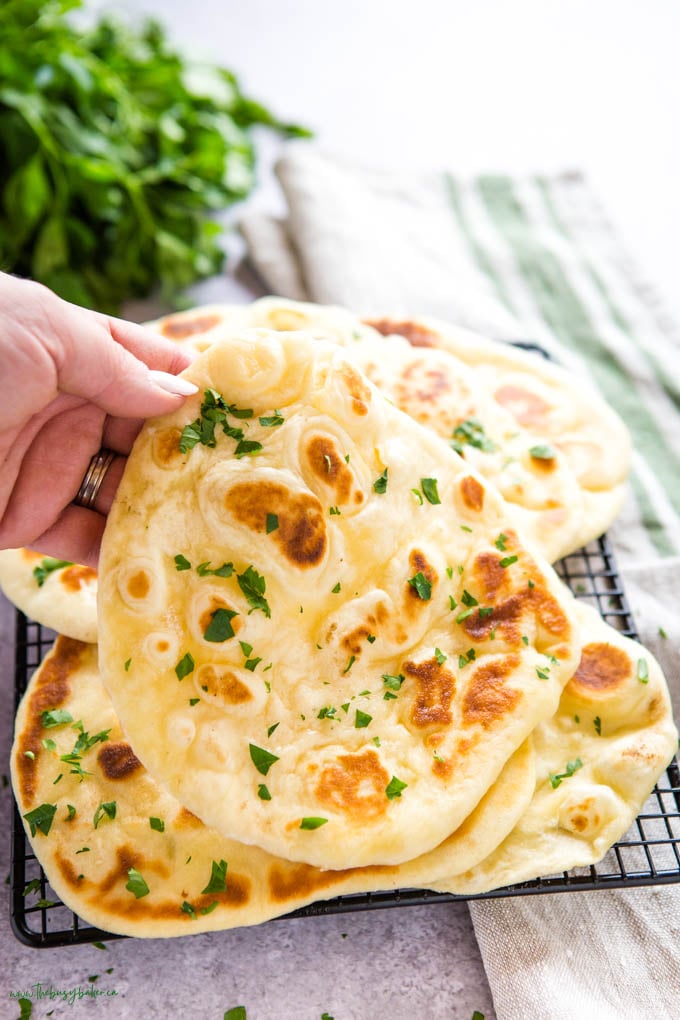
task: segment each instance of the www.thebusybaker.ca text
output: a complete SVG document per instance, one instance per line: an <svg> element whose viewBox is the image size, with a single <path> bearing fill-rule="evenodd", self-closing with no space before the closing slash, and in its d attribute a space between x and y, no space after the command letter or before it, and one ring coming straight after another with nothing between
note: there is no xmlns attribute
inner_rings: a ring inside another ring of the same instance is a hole
<svg viewBox="0 0 680 1020"><path fill-rule="evenodd" d="M54 988L52 984L46 986L39 982L35 982L29 990L19 991L10 990L9 995L11 999L27 999L34 1002L44 999L61 1000L73 1005L75 1001L85 998L112 997L118 994L115 989L98 988L93 984L84 987L79 985L66 990Z"/></svg>

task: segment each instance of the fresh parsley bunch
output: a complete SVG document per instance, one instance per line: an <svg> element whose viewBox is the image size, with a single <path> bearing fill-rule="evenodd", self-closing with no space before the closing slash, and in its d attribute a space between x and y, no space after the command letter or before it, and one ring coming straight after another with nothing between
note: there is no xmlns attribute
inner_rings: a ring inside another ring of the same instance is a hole
<svg viewBox="0 0 680 1020"><path fill-rule="evenodd" d="M152 20L135 29L104 18L88 31L78 31L64 15L81 5L81 0L4 0L0 5L0 268L40 280L68 300L114 313L125 299L144 296L159 284L165 298L173 298L190 283L219 271L224 258L218 239L222 226L206 213L223 209L248 195L254 184L255 152L249 129L259 123L292 136L307 136L305 129L280 123L268 110L242 93L235 75L228 70L189 63L168 46L162 27Z"/></svg>

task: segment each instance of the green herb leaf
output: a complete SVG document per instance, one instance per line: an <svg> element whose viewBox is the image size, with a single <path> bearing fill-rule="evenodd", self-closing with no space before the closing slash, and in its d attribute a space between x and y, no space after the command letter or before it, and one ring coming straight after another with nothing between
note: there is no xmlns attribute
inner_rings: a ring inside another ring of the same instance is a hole
<svg viewBox="0 0 680 1020"><path fill-rule="evenodd" d="M161 833L165 831L165 824L164 820L154 816L149 818L150 829Z"/></svg>
<svg viewBox="0 0 680 1020"><path fill-rule="evenodd" d="M385 790L387 798L391 800L400 797L403 790L406 789L408 784L400 780L396 776L392 776L391 780Z"/></svg>
<svg viewBox="0 0 680 1020"><path fill-rule="evenodd" d="M444 653L437 647L435 650L435 657L439 665L441 665L447 660L447 655Z"/></svg>
<svg viewBox="0 0 680 1020"><path fill-rule="evenodd" d="M273 513L266 513L266 534L270 534L275 531L279 528L279 519L277 514Z"/></svg>
<svg viewBox="0 0 680 1020"><path fill-rule="evenodd" d="M226 877L228 865L226 861L222 859L218 862L212 860L211 874L209 882L205 888L201 890L202 894L213 893L220 893L226 891Z"/></svg>
<svg viewBox="0 0 680 1020"><path fill-rule="evenodd" d="M313 830L322 826L328 822L328 819L323 817L308 816L301 818L300 829L307 830Z"/></svg>
<svg viewBox="0 0 680 1020"><path fill-rule="evenodd" d="M259 441L244 440L240 440L235 450L235 456L239 459L245 456L252 456L257 454L263 449L263 445Z"/></svg>
<svg viewBox="0 0 680 1020"><path fill-rule="evenodd" d="M259 798L265 801L269 801L272 799L270 792L265 784L258 784L257 791Z"/></svg>
<svg viewBox="0 0 680 1020"><path fill-rule="evenodd" d="M45 557L33 570L33 575L39 587L42 587L49 574L57 570L74 565L71 561L60 560L50 557ZM3 101L0 98L0 103Z"/></svg>
<svg viewBox="0 0 680 1020"><path fill-rule="evenodd" d="M386 492L388 483L388 469L387 466L373 484L373 490L378 494L383 494Z"/></svg>
<svg viewBox="0 0 680 1020"><path fill-rule="evenodd" d="M529 449L530 456L535 459L542 460L553 460L557 455L556 450L549 444L541 444L533 446Z"/></svg>
<svg viewBox="0 0 680 1020"><path fill-rule="evenodd" d="M262 611L267 618L271 618L271 612L267 600L263 597L266 590L266 583L264 578L252 565L247 568L245 572L237 575L237 581L251 608L250 612L257 610Z"/></svg>
<svg viewBox="0 0 680 1020"><path fill-rule="evenodd" d="M134 895L137 900L149 894L150 889L142 875L133 867L127 870L128 878L125 888Z"/></svg>
<svg viewBox="0 0 680 1020"><path fill-rule="evenodd" d="M598 716L596 716L593 721L594 727L597 734L601 736L601 718Z"/></svg>
<svg viewBox="0 0 680 1020"><path fill-rule="evenodd" d="M639 682L647 684L649 680L648 662L644 657L637 660L637 678Z"/></svg>
<svg viewBox="0 0 680 1020"><path fill-rule="evenodd" d="M270 768L275 762L279 760L279 757L266 750L251 743L249 749L251 759L256 768L262 775L266 776Z"/></svg>
<svg viewBox="0 0 680 1020"><path fill-rule="evenodd" d="M338 581L331 591L335 594L335 593L339 593L341 590L341 583L339 582Z"/></svg>
<svg viewBox="0 0 680 1020"><path fill-rule="evenodd" d="M38 830L47 836L49 833L57 808L56 804L43 803L43 804L23 815L23 817L29 824L31 835L35 836Z"/></svg>
<svg viewBox="0 0 680 1020"><path fill-rule="evenodd" d="M51 728L74 722L72 715L68 711L60 709L42 711L41 720L43 728Z"/></svg>
<svg viewBox="0 0 680 1020"><path fill-rule="evenodd" d="M503 533L501 533L495 541L494 544L499 551L506 551L507 546L508 536Z"/></svg>
<svg viewBox="0 0 680 1020"><path fill-rule="evenodd" d="M191 654L187 652L177 664L175 670L178 680L182 680L194 670L195 666L194 660Z"/></svg>
<svg viewBox="0 0 680 1020"><path fill-rule="evenodd" d="M427 601L431 599L432 586L431 582L427 579L423 573L419 571L414 577L408 579L408 583L414 589L421 600Z"/></svg>
<svg viewBox="0 0 680 1020"><path fill-rule="evenodd" d="M549 778L553 789L556 789L561 783L565 779L570 777L584 765L579 757L574 760L568 762L563 773L555 774L549 772Z"/></svg>
<svg viewBox="0 0 680 1020"><path fill-rule="evenodd" d="M460 423L453 431L450 444L457 453L463 454L465 445L469 445L485 452L493 452L497 449L496 445L485 433L484 427L478 418L470 418Z"/></svg>
<svg viewBox="0 0 680 1020"><path fill-rule="evenodd" d="M462 604L468 607L475 607L479 604L477 599L464 589L461 599Z"/></svg>
<svg viewBox="0 0 680 1020"><path fill-rule="evenodd" d="M264 427L278 427L284 423L284 418L275 411L274 415L268 416L263 416L259 417L259 423Z"/></svg>
<svg viewBox="0 0 680 1020"><path fill-rule="evenodd" d="M247 1020L246 1009L244 1006L238 1006L228 1009L224 1014L223 1020Z"/></svg>
<svg viewBox="0 0 680 1020"><path fill-rule="evenodd" d="M75 806L71 804L67 804L67 821L71 821L76 815L76 810Z"/></svg>
<svg viewBox="0 0 680 1020"><path fill-rule="evenodd" d="M503 558L499 561L501 567L506 568L510 566L518 561L518 555L512 555L507 557Z"/></svg>
<svg viewBox="0 0 680 1020"><path fill-rule="evenodd" d="M421 478L421 486L424 496L430 504L436 505L441 503L441 502L437 489L437 480L434 478Z"/></svg>
<svg viewBox="0 0 680 1020"><path fill-rule="evenodd" d="M179 554L174 557L175 566L177 571L183 571L191 569L191 564L189 560L181 554Z"/></svg>
<svg viewBox="0 0 680 1020"><path fill-rule="evenodd" d="M355 717L355 728L366 728L370 724L372 720L372 716L359 710L356 710Z"/></svg>
<svg viewBox="0 0 680 1020"><path fill-rule="evenodd" d="M94 814L93 823L95 830L97 828L101 819L105 816L112 820L116 817L117 807L116 801L109 802L100 802Z"/></svg>
<svg viewBox="0 0 680 1020"><path fill-rule="evenodd" d="M210 561L206 561L206 562L199 564L196 569L199 576L216 576L224 578L232 577L233 572L233 562L223 563L219 568L213 569L210 566Z"/></svg>
<svg viewBox="0 0 680 1020"><path fill-rule="evenodd" d="M219 643L233 637L235 633L231 624L231 620L239 614L234 611L220 607L211 614L211 619L204 633L205 640L210 642Z"/></svg>
<svg viewBox="0 0 680 1020"><path fill-rule="evenodd" d="M187 901L183 901L181 907L181 911L189 915L193 921L197 919L196 911L194 907Z"/></svg>

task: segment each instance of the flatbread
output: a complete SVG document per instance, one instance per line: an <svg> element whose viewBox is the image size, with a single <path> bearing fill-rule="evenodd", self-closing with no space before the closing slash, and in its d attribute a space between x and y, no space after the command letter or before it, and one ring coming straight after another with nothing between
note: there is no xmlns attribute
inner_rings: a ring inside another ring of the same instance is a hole
<svg viewBox="0 0 680 1020"><path fill-rule="evenodd" d="M215 305L165 317L149 325L193 350L203 351L213 342L249 325L285 331L302 329L345 346L359 367L402 410L449 441L452 437L469 463L495 485L513 509L518 527L551 563L602 534L621 509L630 461L630 437L621 420L596 393L564 370L540 357L433 320L382 318L365 323L343 308L290 301L279 298L264 298L245 306Z"/></svg>
<svg viewBox="0 0 680 1020"><path fill-rule="evenodd" d="M97 638L97 572L90 567L57 560L26 548L0 550L0 587L8 599L24 614L38 623L65 635L87 642L95 642Z"/></svg>
<svg viewBox="0 0 680 1020"><path fill-rule="evenodd" d="M577 611L584 642L580 665L564 690L557 715L535 728L534 737L537 766L537 789L529 807L515 829L487 859L469 872L434 883L439 890L469 895L598 862L631 825L678 747L678 738L666 683L658 663L646 649L607 625L592 607L580 604Z"/></svg>
<svg viewBox="0 0 680 1020"><path fill-rule="evenodd" d="M212 346L185 372L201 389L178 413L147 423L133 449L105 531L100 562L100 663L102 675L135 753L176 798L220 833L283 857L329 868L399 863L433 849L463 822L534 727L555 711L562 688L576 667L581 647L573 625L573 601L549 567L531 554L509 526L503 501L442 441L393 407L360 375L339 347L301 334L257 330ZM198 443L182 454L179 439L205 432L216 390L226 411L228 435L218 423L214 446Z"/></svg>
<svg viewBox="0 0 680 1020"><path fill-rule="evenodd" d="M500 778L459 830L431 853L400 867L326 871L272 857L264 851L228 840L209 829L152 780L128 744L99 675L96 648L60 636L32 678L18 710L11 764L14 790L28 837L52 888L69 908L89 923L105 930L140 937L167 937L259 923L319 899L335 895L421 885L452 868L462 870L482 859L512 827L532 798L535 768L530 740L511 757ZM138 898L127 887L132 867L147 884L150 892ZM226 881L207 893L214 864L226 863ZM30 825L31 813L42 807L43 818L53 814L47 833ZM45 728L44 713L66 713L71 720ZM75 758L72 751L79 739L82 747Z"/></svg>
<svg viewBox="0 0 680 1020"><path fill-rule="evenodd" d="M618 513L624 500L631 457L631 439L625 424L594 388L553 362L512 345L492 340L460 327L429 318L396 319L387 317L369 320L369 324L385 336L399 335L421 350L443 349L465 363L495 402L512 415L518 427L539 434L566 458L584 494L585 504L582 529L578 537L578 546L586 544L603 533Z"/></svg>

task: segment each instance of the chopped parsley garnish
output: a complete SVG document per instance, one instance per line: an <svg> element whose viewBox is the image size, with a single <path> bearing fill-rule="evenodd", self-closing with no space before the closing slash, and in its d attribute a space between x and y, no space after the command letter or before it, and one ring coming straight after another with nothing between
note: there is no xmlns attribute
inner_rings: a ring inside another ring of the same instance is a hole
<svg viewBox="0 0 680 1020"><path fill-rule="evenodd" d="M460 524L460 529L464 531L465 532L470 533L474 532L472 528L466 525L465 525Z"/></svg>
<svg viewBox="0 0 680 1020"><path fill-rule="evenodd" d="M437 489L437 480L434 478L421 478L421 487L424 495L428 502L433 505L441 504L441 501Z"/></svg>
<svg viewBox="0 0 680 1020"><path fill-rule="evenodd" d="M226 892L226 877L228 865L226 861L222 859L218 862L212 860L211 874L210 879L207 885L201 892L202 894Z"/></svg>
<svg viewBox="0 0 680 1020"><path fill-rule="evenodd" d="M463 454L465 445L469 445L485 452L492 452L496 450L496 445L490 438L486 436L483 424L476 418L470 418L460 423L453 431L450 444L457 453Z"/></svg>
<svg viewBox="0 0 680 1020"><path fill-rule="evenodd" d="M48 835L57 809L56 805L45 803L23 815L24 819L28 822L32 836L35 836L37 831L41 831L44 835Z"/></svg>
<svg viewBox="0 0 680 1020"><path fill-rule="evenodd" d="M473 596L465 589L464 590L461 599L462 604L468 607L474 607L479 605L478 600Z"/></svg>
<svg viewBox="0 0 680 1020"><path fill-rule="evenodd" d="M313 830L322 826L328 822L328 819L323 817L308 816L301 818L300 829L309 830Z"/></svg>
<svg viewBox="0 0 680 1020"><path fill-rule="evenodd" d="M278 427L284 423L284 418L276 411L272 416L263 416L259 417L259 422L262 427Z"/></svg>
<svg viewBox="0 0 680 1020"><path fill-rule="evenodd" d="M529 589L533 589L535 586L534 582L530 579L528 581L528 587Z"/></svg>
<svg viewBox="0 0 680 1020"><path fill-rule="evenodd" d="M75 806L71 804L67 804L67 821L71 821L75 816L77 812Z"/></svg>
<svg viewBox="0 0 680 1020"><path fill-rule="evenodd" d="M339 593L341 590L341 583L338 581L331 591L333 592L331 593Z"/></svg>
<svg viewBox="0 0 680 1020"><path fill-rule="evenodd" d="M177 664L175 670L178 680L182 680L194 670L195 666L194 660L191 654L187 652Z"/></svg>
<svg viewBox="0 0 680 1020"><path fill-rule="evenodd" d="M334 516L341 515L341 513L340 509L336 506L331 506L329 509L329 515Z"/></svg>
<svg viewBox="0 0 680 1020"><path fill-rule="evenodd" d="M132 660L132 658L128 658L124 664L124 672L128 672L130 668Z"/></svg>
<svg viewBox="0 0 680 1020"><path fill-rule="evenodd" d="M598 716L596 716L593 721L594 727L597 734L601 736L601 718Z"/></svg>
<svg viewBox="0 0 680 1020"><path fill-rule="evenodd" d="M637 662L637 678L639 682L646 684L648 683L649 679L648 663L646 659L640 658Z"/></svg>
<svg viewBox="0 0 680 1020"><path fill-rule="evenodd" d="M230 621L239 614L237 612L220 607L211 614L211 619L204 633L204 640L211 642L222 642L234 636L234 631Z"/></svg>
<svg viewBox="0 0 680 1020"><path fill-rule="evenodd" d="M470 648L468 652L463 655L459 655L458 665L461 669L469 663L475 660L476 656L475 649Z"/></svg>
<svg viewBox="0 0 680 1020"><path fill-rule="evenodd" d="M494 611L494 607L480 607L478 610L479 617L483 619L492 615Z"/></svg>
<svg viewBox="0 0 680 1020"><path fill-rule="evenodd" d="M38 891L40 888L40 879L36 878L27 883L23 891L23 895L24 897Z"/></svg>
<svg viewBox="0 0 680 1020"><path fill-rule="evenodd" d="M536 666L536 672L538 679L545 680L549 679L549 667L541 668Z"/></svg>
<svg viewBox="0 0 680 1020"><path fill-rule="evenodd" d="M522 635L521 640L525 646L529 646L529 639L527 635Z"/></svg>
<svg viewBox="0 0 680 1020"><path fill-rule="evenodd" d="M470 616L474 613L472 608L467 608L457 615L456 620L457 623L461 623Z"/></svg>
<svg viewBox="0 0 680 1020"><path fill-rule="evenodd" d="M424 501L423 496L420 490L412 487L411 491L419 505L423 505Z"/></svg>
<svg viewBox="0 0 680 1020"><path fill-rule="evenodd" d="M323 719L327 718L332 719L336 716L337 709L333 706L323 706L317 715L317 719Z"/></svg>
<svg viewBox="0 0 680 1020"><path fill-rule="evenodd" d="M201 699L199 697L189 698L189 705L192 707L199 703Z"/></svg>
<svg viewBox="0 0 680 1020"><path fill-rule="evenodd" d="M370 724L372 720L372 716L357 709L355 715L355 728L366 728Z"/></svg>
<svg viewBox="0 0 680 1020"><path fill-rule="evenodd" d="M400 780L395 776L392 777L385 791L387 798L391 800L401 796L402 792L407 786L408 784Z"/></svg>
<svg viewBox="0 0 680 1020"><path fill-rule="evenodd" d="M563 780L570 777L584 765L579 757L574 760L568 762L563 773L555 774L549 772L549 778L553 789L557 789Z"/></svg>
<svg viewBox="0 0 680 1020"><path fill-rule="evenodd" d="M275 531L279 528L279 519L277 514L273 513L267 513L266 516L266 527L265 525L266 534L270 534Z"/></svg>
<svg viewBox="0 0 680 1020"><path fill-rule="evenodd" d="M500 560L500 565L502 568L506 568L510 566L518 561L518 555L511 555Z"/></svg>
<svg viewBox="0 0 680 1020"><path fill-rule="evenodd" d="M197 566L196 570L199 576L216 576L226 578L231 577L233 573L233 562L224 563L218 568L214 569L210 567L210 561L205 561Z"/></svg>
<svg viewBox="0 0 680 1020"><path fill-rule="evenodd" d="M262 661L262 657L255 657L247 660L244 664L244 668L249 671L254 672L258 664Z"/></svg>
<svg viewBox="0 0 680 1020"><path fill-rule="evenodd" d="M268 737L272 737L271 736L275 731L279 725L281 723L277 722L268 727L267 733Z"/></svg>
<svg viewBox="0 0 680 1020"><path fill-rule="evenodd" d="M235 450L235 455L238 460L247 455L251 456L256 454L262 450L263 446L260 442L256 441L242 439L239 441Z"/></svg>
<svg viewBox="0 0 680 1020"><path fill-rule="evenodd" d="M542 460L553 460L557 455L556 450L549 444L541 444L533 446L529 449L529 453L532 458Z"/></svg>
<svg viewBox="0 0 680 1020"><path fill-rule="evenodd" d="M423 573L419 571L414 577L408 579L408 583L416 592L419 598L424 601L427 601L431 599L432 586L431 582L427 579Z"/></svg>
<svg viewBox="0 0 680 1020"><path fill-rule="evenodd" d="M258 784L257 791L258 796L261 800L268 801L272 799L270 792L265 784Z"/></svg>
<svg viewBox="0 0 680 1020"><path fill-rule="evenodd" d="M183 571L191 569L191 564L189 560L181 554L179 554L174 557L175 566L177 571Z"/></svg>
<svg viewBox="0 0 680 1020"><path fill-rule="evenodd" d="M501 533L495 541L494 544L499 551L505 552L507 547L506 544L508 540L508 536L503 533Z"/></svg>
<svg viewBox="0 0 680 1020"><path fill-rule="evenodd" d="M87 852L90 852L90 847L86 846L83 847L74 853L77 855L80 854Z"/></svg>
<svg viewBox="0 0 680 1020"><path fill-rule="evenodd" d="M458 604L455 599L452 595L448 595L449 601L449 610L452 611L456 609Z"/></svg>
<svg viewBox="0 0 680 1020"><path fill-rule="evenodd" d="M376 640L376 636L371 634L366 635L366 639L369 643L373 644Z"/></svg>
<svg viewBox="0 0 680 1020"><path fill-rule="evenodd" d="M444 653L437 647L435 650L435 657L439 665L441 665L447 660L447 655Z"/></svg>
<svg viewBox="0 0 680 1020"><path fill-rule="evenodd" d="M43 728L51 728L74 722L72 715L68 711L59 709L51 710L43 711L41 715L41 721Z"/></svg>
<svg viewBox="0 0 680 1020"><path fill-rule="evenodd" d="M243 641L239 641L240 647L245 657L250 656L253 650L253 646L248 643Z"/></svg>
<svg viewBox="0 0 680 1020"><path fill-rule="evenodd" d="M251 743L249 749L251 759L256 768L262 775L266 776L270 768L275 762L279 760L279 757L266 750L259 747Z"/></svg>
<svg viewBox="0 0 680 1020"><path fill-rule="evenodd" d="M50 557L46 557L33 569L32 573L39 587L43 587L42 586L51 572L73 565L71 561L60 560Z"/></svg>
<svg viewBox="0 0 680 1020"><path fill-rule="evenodd" d="M263 597L266 590L266 582L264 577L251 565L241 574L237 574L237 580L240 588L246 599L251 607L249 613L258 610L262 611L268 619L272 616L267 600Z"/></svg>
<svg viewBox="0 0 680 1020"><path fill-rule="evenodd" d="M196 920L197 917L195 909L189 902L185 900L182 904L181 909L182 912L188 914L192 920Z"/></svg>
<svg viewBox="0 0 680 1020"><path fill-rule="evenodd" d="M31 760L35 760L35 753L31 750L29 750L24 752L24 756L25 756Z"/></svg>
<svg viewBox="0 0 680 1020"><path fill-rule="evenodd" d="M229 1009L225 1012L223 1020L247 1020L246 1007L242 1006L236 1006Z"/></svg>
<svg viewBox="0 0 680 1020"><path fill-rule="evenodd" d="M133 867L127 870L128 878L125 888L130 892L138 899L143 897L149 894L150 890L143 876Z"/></svg>
<svg viewBox="0 0 680 1020"><path fill-rule="evenodd" d="M96 830L102 818L105 816L112 820L116 817L117 807L116 801L109 802L100 802L94 814L93 824Z"/></svg>
<svg viewBox="0 0 680 1020"><path fill-rule="evenodd" d="M667 639L668 636L666 632L663 627L659 626L658 631L659 636L663 639Z"/></svg>
<svg viewBox="0 0 680 1020"><path fill-rule="evenodd" d="M165 831L165 824L164 820L154 816L149 818L150 828L155 831L161 832L161 833Z"/></svg>
<svg viewBox="0 0 680 1020"><path fill-rule="evenodd" d="M351 669L356 659L355 655L351 655L346 666L343 671L343 675L344 674L348 673Z"/></svg>
<svg viewBox="0 0 680 1020"><path fill-rule="evenodd" d="M386 492L388 481L388 468L386 467L378 478L373 484L374 491L378 494L383 494Z"/></svg>

